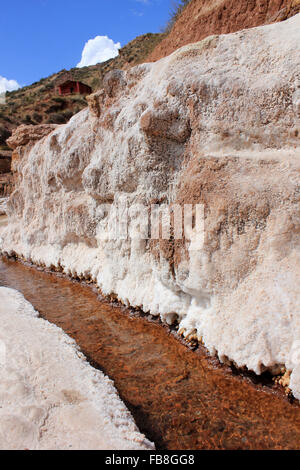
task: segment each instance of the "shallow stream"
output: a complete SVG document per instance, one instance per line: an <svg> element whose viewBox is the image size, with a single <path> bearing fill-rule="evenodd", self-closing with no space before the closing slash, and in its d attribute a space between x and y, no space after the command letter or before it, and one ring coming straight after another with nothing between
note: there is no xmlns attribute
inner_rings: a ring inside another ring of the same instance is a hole
<svg viewBox="0 0 300 470"><path fill-rule="evenodd" d="M243 375L227 366L220 366L217 360L209 358L202 346L193 352L177 338L175 332L162 325L158 320L135 312L101 298L98 293L89 286L50 272L46 272L10 259L3 258L0 262L0 285L14 288L20 291L39 312L42 317L59 326L75 340L93 365L106 373L115 383L121 397L132 413L140 430L161 449L300 449L300 408L298 403L287 398L279 387L275 385L269 377L258 378L251 374Z"/></svg>

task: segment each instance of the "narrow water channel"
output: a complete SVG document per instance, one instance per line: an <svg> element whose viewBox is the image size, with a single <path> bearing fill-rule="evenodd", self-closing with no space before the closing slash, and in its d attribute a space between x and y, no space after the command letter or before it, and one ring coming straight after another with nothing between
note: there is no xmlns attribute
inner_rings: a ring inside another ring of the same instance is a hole
<svg viewBox="0 0 300 470"><path fill-rule="evenodd" d="M115 383L121 397L132 413L140 430L150 439L155 442L157 449L300 449L300 408L297 402L293 403L267 379L257 382L254 377L243 376L207 357L204 350L191 351L176 338L174 334L156 320L143 316L99 298L98 294L90 287L54 274L45 272L5 258L0 261L0 285L14 288L23 293L26 298L40 313L42 317L59 326L76 340L81 349L93 365L104 371Z"/></svg>

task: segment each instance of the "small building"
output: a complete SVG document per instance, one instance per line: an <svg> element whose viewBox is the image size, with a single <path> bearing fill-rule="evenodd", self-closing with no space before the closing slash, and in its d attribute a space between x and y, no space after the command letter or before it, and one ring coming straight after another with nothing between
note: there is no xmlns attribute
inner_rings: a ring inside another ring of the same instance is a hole
<svg viewBox="0 0 300 470"><path fill-rule="evenodd" d="M92 88L89 86L79 81L67 80L59 85L58 87L58 91L59 95L63 96L64 95L76 94L87 95L92 93Z"/></svg>

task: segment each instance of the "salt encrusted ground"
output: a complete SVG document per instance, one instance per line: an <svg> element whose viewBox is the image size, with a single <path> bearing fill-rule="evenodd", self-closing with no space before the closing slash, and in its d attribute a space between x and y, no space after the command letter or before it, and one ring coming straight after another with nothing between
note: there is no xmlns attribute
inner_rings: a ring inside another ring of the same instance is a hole
<svg viewBox="0 0 300 470"><path fill-rule="evenodd" d="M113 384L103 373L92 368L78 350L74 341L59 328L42 319L38 318L38 314L19 292L12 289L0 287L0 449L137 449L150 449L154 447L138 430L131 415L119 398Z"/></svg>
<svg viewBox="0 0 300 470"><path fill-rule="evenodd" d="M9 198L7 197L3 198L0 198L0 216L6 215L6 208L7 202Z"/></svg>

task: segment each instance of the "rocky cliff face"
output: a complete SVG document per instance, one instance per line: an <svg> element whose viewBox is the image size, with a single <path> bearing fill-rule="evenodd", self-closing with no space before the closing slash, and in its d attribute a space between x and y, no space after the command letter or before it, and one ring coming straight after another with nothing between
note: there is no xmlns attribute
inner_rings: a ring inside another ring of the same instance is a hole
<svg viewBox="0 0 300 470"><path fill-rule="evenodd" d="M195 0L191 0L177 20L168 36L159 43L147 59L150 61L155 61L167 56L182 46L199 41L213 34L224 34L239 31L243 29L250 28L279 21L283 21L300 12L300 0Z"/></svg>
<svg viewBox="0 0 300 470"><path fill-rule="evenodd" d="M13 185L11 171L11 159L12 155L11 151L8 151L0 150L0 198L8 196L13 190ZM0 214L2 211L0 207L0 209Z"/></svg>
<svg viewBox="0 0 300 470"><path fill-rule="evenodd" d="M106 295L113 294L125 303L138 307L169 322L178 321L180 330L187 338L202 340L212 354L217 353L221 360L231 359L240 367L245 366L259 373L267 368L277 373L282 366L292 371L291 386L296 396L300 398L300 317L299 309L300 255L300 157L299 153L300 79L299 70L300 14L284 22L228 35L210 37L199 43L184 47L157 63L140 65L125 72L115 71L106 76L104 89L89 98L89 107L39 141L24 144L20 135L13 136L10 142L16 156L17 186L8 204L10 223L2 238L2 250L44 265L55 267L75 276L94 280ZM170 237L148 238L142 235L150 204L175 207L194 203L204 208L204 244L195 244L192 238L180 238L171 230ZM129 206L129 236L111 237L116 217L115 206ZM143 204L145 211L133 204Z"/></svg>

